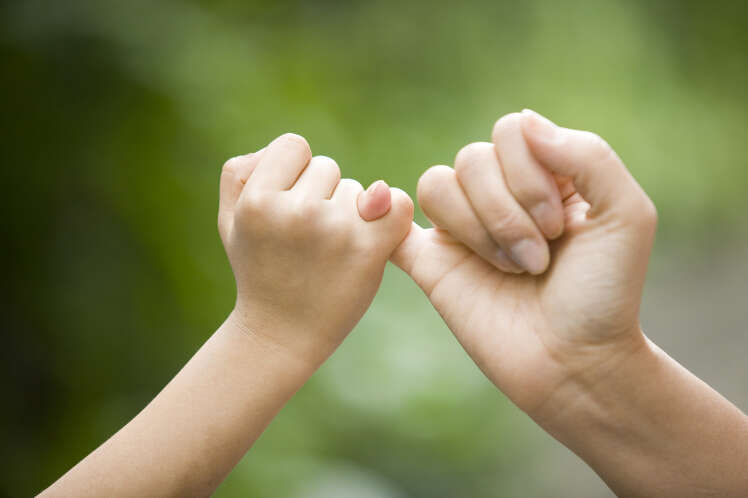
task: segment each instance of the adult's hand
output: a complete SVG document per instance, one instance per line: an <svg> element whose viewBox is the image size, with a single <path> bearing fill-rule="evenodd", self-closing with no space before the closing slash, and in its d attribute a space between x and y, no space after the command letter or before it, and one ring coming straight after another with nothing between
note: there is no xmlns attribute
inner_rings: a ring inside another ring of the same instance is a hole
<svg viewBox="0 0 748 498"><path fill-rule="evenodd" d="M493 129L493 143L472 143L458 153L454 169L439 165L425 171L418 184L418 202L435 227L427 230L415 225L391 258L422 288L466 351L494 384L549 432L585 459L616 492L627 496L693 496L712 493L727 496L748 494L748 420L739 410L668 357L644 336L638 322L639 306L656 225L655 207L608 144L595 134L559 127L530 110L504 116Z"/></svg>

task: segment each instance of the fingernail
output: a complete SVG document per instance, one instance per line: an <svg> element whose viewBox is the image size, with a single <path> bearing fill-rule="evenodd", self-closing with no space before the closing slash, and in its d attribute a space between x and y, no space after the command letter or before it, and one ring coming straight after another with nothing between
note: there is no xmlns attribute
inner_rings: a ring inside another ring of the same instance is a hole
<svg viewBox="0 0 748 498"><path fill-rule="evenodd" d="M380 190L388 190L389 186L382 180L378 180L373 183L367 188L366 193L367 197L371 198L375 196Z"/></svg>
<svg viewBox="0 0 748 498"><path fill-rule="evenodd" d="M525 271L515 263L506 253L501 247L496 252L496 257L497 265L501 270L506 272L511 273L519 274Z"/></svg>
<svg viewBox="0 0 748 498"><path fill-rule="evenodd" d="M378 180L374 182L366 189L367 194L372 194L378 187L384 183L382 180Z"/></svg>
<svg viewBox="0 0 748 498"><path fill-rule="evenodd" d="M371 221L380 218L388 212L391 206L391 200L389 186L382 180L378 180L373 183L358 197L357 204L360 216L367 221Z"/></svg>
<svg viewBox="0 0 748 498"><path fill-rule="evenodd" d="M543 201L530 208L529 212L543 232L546 237L553 239L559 236L562 229L561 218L553 208L550 203Z"/></svg>
<svg viewBox="0 0 748 498"><path fill-rule="evenodd" d="M548 257L546 248L541 245L537 240L527 238L521 240L510 247L511 258L518 264L532 274L538 274L543 272L546 266Z"/></svg>
<svg viewBox="0 0 748 498"><path fill-rule="evenodd" d="M524 117L523 122L523 127L526 132L532 135L534 139L551 142L557 137L557 126L549 120L536 112L529 109L525 109L521 112Z"/></svg>

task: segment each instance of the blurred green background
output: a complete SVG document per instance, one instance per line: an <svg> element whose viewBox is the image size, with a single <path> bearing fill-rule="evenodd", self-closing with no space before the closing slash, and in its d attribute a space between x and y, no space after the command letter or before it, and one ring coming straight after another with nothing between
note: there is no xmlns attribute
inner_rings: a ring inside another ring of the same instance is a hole
<svg viewBox="0 0 748 498"><path fill-rule="evenodd" d="M2 185L7 209L2 221L5 254L2 436L0 490L4 496L27 496L41 490L135 415L179 369L229 312L234 299L232 277L215 228L219 170L225 158L258 149L285 130L307 136L315 153L335 157L345 174L366 184L381 177L413 194L419 174L434 163L449 164L462 144L487 139L496 118L528 106L567 126L595 130L615 147L659 207L660 227L642 314L645 329L654 340L744 409L748 406L747 350L748 240L748 160L748 3L740 1L492 1L458 2L373 0L368 2L113 1L5 2L0 5ZM534 426L478 372L417 288L402 273L390 267L375 303L345 344L294 398L215 494L220 497L405 497L610 496L607 488L581 461Z"/></svg>

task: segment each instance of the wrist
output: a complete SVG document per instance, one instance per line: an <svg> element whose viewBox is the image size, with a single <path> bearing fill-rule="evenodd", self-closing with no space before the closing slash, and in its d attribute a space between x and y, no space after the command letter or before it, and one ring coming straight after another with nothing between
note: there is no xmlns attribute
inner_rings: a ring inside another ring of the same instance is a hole
<svg viewBox="0 0 748 498"><path fill-rule="evenodd" d="M639 386L643 383L650 382L663 353L643 333L637 324L636 330L624 335L612 342L580 350L574 355L567 355L559 360L560 370L556 383L543 403L527 412L542 428L563 441L567 432L576 436L585 433L579 427L591 424L615 424L616 419L626 411L627 399L635 397Z"/></svg>
<svg viewBox="0 0 748 498"><path fill-rule="evenodd" d="M658 496L697 496L700 489L704 495L742 496L748 484L744 472L748 442L748 420L742 412L679 364L640 333L638 342L595 369L580 372L559 386L540 412L530 414L545 430L587 462L606 482L618 496L651 496L655 489Z"/></svg>
<svg viewBox="0 0 748 498"><path fill-rule="evenodd" d="M277 320L263 316L257 313L250 313L240 306L236 306L231 312L221 328L226 329L226 333L239 336L265 357L274 361L296 375L308 377L312 375L334 350L336 346L328 345L324 340L320 340L315 343L310 342L308 337L315 336L314 332L287 320Z"/></svg>

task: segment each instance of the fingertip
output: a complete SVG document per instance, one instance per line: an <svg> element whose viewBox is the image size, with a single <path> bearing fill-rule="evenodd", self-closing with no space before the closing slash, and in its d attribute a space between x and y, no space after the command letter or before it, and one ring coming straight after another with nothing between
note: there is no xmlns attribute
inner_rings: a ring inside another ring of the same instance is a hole
<svg viewBox="0 0 748 498"><path fill-rule="evenodd" d="M538 240L527 238L514 243L509 249L509 255L514 262L529 273L533 275L538 275L544 272L548 268L550 261L550 255L548 246L545 240Z"/></svg>
<svg viewBox="0 0 748 498"><path fill-rule="evenodd" d="M524 273L525 270L516 264L507 254L501 247L495 253L495 259L492 261L497 268L502 271L506 273L519 274Z"/></svg>
<svg viewBox="0 0 748 498"><path fill-rule="evenodd" d="M558 136L558 126L540 114L530 109L523 109L520 114L521 118L520 123L523 134L527 140L536 143L549 143L554 141Z"/></svg>
<svg viewBox="0 0 748 498"><path fill-rule="evenodd" d="M371 184L368 189L359 195L357 203L360 217L366 221L372 221L380 218L386 214L390 210L392 202L392 198L389 186L382 180L378 180Z"/></svg>

